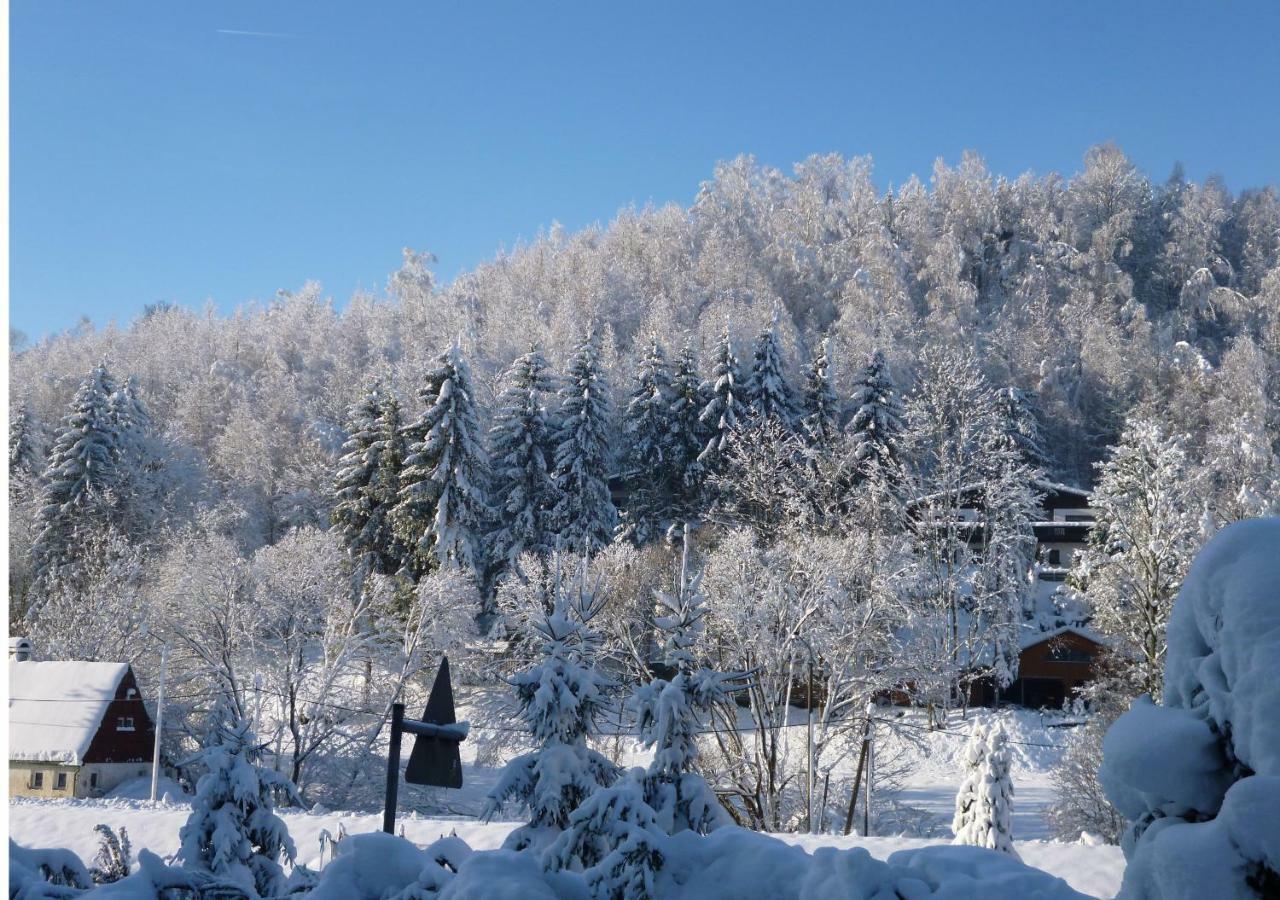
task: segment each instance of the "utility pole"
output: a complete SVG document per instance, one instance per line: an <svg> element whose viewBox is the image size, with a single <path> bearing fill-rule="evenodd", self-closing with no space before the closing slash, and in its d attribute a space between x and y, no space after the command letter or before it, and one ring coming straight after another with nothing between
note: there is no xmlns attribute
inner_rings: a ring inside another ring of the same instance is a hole
<svg viewBox="0 0 1280 900"><path fill-rule="evenodd" d="M156 710L155 732L150 798L152 804L156 803L157 799L163 723L163 708L169 648L167 642L162 648L162 658Z"/></svg>

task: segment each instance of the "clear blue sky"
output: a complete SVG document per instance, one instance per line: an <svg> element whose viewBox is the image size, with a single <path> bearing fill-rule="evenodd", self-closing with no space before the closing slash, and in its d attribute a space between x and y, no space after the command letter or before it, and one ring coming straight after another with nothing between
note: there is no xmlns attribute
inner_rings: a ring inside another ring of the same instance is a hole
<svg viewBox="0 0 1280 900"><path fill-rule="evenodd" d="M608 219L624 204L690 202L716 161L747 152L784 168L812 153L873 154L881 185L928 173L934 158L976 148L997 173L1076 171L1089 145L1115 139L1151 176L1162 179L1179 159L1193 178L1221 172L1233 188L1280 182L1280 2L1079 2L706 3L78 2L11 0L11 325L35 337L72 326L81 315L127 323L149 302L218 303L223 310L317 278L340 303L358 287L380 290L405 246L433 251L446 280L557 219L571 229Z"/></svg>

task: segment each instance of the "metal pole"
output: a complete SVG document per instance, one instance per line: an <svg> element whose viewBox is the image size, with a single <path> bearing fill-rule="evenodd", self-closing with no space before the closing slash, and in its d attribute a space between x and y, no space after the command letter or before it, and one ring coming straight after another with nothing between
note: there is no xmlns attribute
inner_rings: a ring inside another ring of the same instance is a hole
<svg viewBox="0 0 1280 900"><path fill-rule="evenodd" d="M150 800L153 805L157 801L162 732L163 724L163 710L164 696L167 673L167 664L169 647L166 643L162 648L162 657L160 679L157 700L152 772L150 794Z"/></svg>
<svg viewBox="0 0 1280 900"><path fill-rule="evenodd" d="M861 787L861 780L864 769L867 751L867 743L865 735L861 747L854 782L851 792L850 801L844 825L844 834L848 835L852 830L855 814L858 793Z"/></svg>
<svg viewBox="0 0 1280 900"><path fill-rule="evenodd" d="M870 836L869 824L872 798L872 788L874 765L874 727L873 720L868 716L867 754L865 779L864 826L864 836Z"/></svg>
<svg viewBox="0 0 1280 900"><path fill-rule="evenodd" d="M386 792L383 825L383 831L389 834L395 834L395 822L399 777L401 740L405 706L401 703L394 703L392 707L391 733L386 784Z"/></svg>
<svg viewBox="0 0 1280 900"><path fill-rule="evenodd" d="M813 665L811 657L809 664L806 702L807 708L807 827L808 833L813 834L814 794L815 785L814 780L813 690Z"/></svg>

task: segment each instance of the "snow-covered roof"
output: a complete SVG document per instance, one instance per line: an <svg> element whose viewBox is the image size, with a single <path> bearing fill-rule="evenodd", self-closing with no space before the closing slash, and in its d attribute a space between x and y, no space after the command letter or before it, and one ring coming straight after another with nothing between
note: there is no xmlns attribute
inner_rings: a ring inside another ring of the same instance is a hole
<svg viewBox="0 0 1280 900"><path fill-rule="evenodd" d="M80 765L129 667L126 663L63 661L25 661L9 663L9 759Z"/></svg>
<svg viewBox="0 0 1280 900"><path fill-rule="evenodd" d="M1064 625L1049 630L1039 631L1025 629L1020 637L1019 644L1020 650L1025 650L1036 645L1071 632L1096 644L1105 645L1108 640L1102 635L1086 626Z"/></svg>

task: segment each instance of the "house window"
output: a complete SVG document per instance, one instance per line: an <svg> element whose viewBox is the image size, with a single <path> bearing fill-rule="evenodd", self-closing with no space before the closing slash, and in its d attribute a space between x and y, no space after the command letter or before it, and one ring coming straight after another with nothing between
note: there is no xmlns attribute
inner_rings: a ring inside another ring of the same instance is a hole
<svg viewBox="0 0 1280 900"><path fill-rule="evenodd" d="M131 717L118 717L117 722L117 731L135 731L134 718L130 716Z"/></svg>
<svg viewBox="0 0 1280 900"><path fill-rule="evenodd" d="M1049 550L1048 559L1049 557L1049 564L1053 566L1060 566L1061 562L1061 553L1060 549L1055 548Z"/></svg>
<svg viewBox="0 0 1280 900"><path fill-rule="evenodd" d="M31 773L30 784L30 788L39 790L43 788L44 780L44 773L37 771Z"/></svg>
<svg viewBox="0 0 1280 900"><path fill-rule="evenodd" d="M65 791L67 788L67 773L63 772L59 772L55 774L55 779L54 790L59 791Z"/></svg>
<svg viewBox="0 0 1280 900"><path fill-rule="evenodd" d="M89 787L92 789L96 789L98 782L98 773L94 772L89 774Z"/></svg>
<svg viewBox="0 0 1280 900"><path fill-rule="evenodd" d="M1087 651L1063 644L1058 644L1050 647L1050 658L1056 661L1079 663L1087 663L1092 661L1093 655Z"/></svg>

